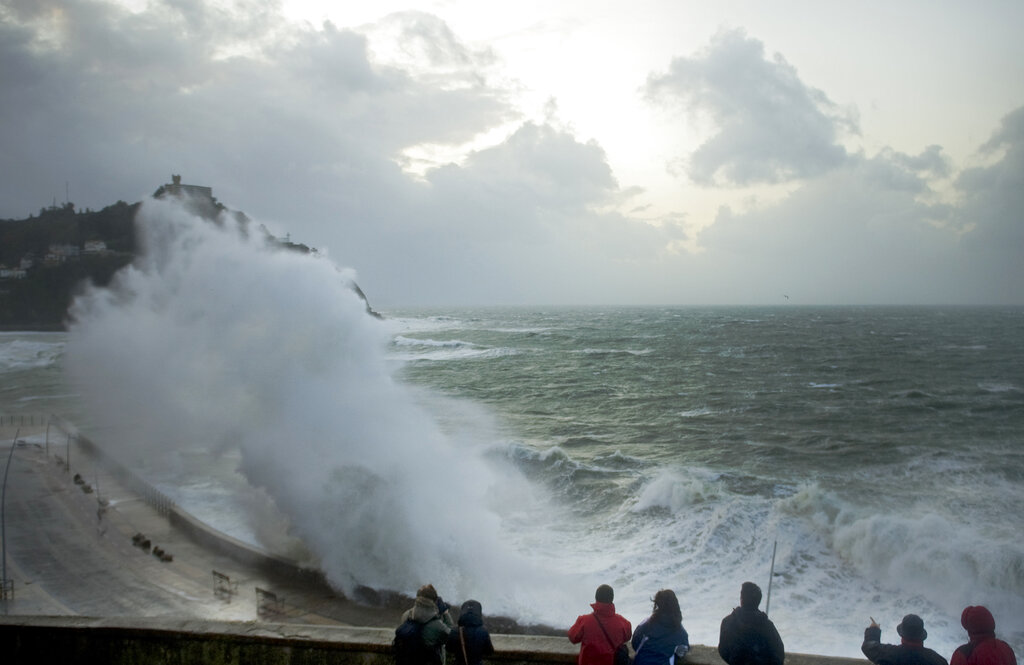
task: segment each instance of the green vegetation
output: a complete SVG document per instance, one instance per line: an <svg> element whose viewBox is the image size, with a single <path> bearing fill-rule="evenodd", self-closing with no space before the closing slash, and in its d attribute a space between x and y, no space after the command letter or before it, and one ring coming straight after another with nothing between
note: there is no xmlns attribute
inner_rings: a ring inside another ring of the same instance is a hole
<svg viewBox="0 0 1024 665"><path fill-rule="evenodd" d="M106 285L118 270L132 261L137 250L133 219L140 204L130 204L120 201L100 211L75 212L73 204L43 209L39 215L20 220L0 220L0 265L8 275L0 278L0 329L12 330L25 329L47 330L63 328L72 297L87 283ZM87 252L86 243L97 243Z"/></svg>

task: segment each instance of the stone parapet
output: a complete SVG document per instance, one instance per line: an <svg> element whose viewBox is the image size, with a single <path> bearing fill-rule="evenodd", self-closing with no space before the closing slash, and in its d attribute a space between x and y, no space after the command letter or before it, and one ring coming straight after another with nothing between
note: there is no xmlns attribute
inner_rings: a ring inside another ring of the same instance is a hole
<svg viewBox="0 0 1024 665"><path fill-rule="evenodd" d="M141 618L118 618L0 616L0 644L4 644L5 662L47 662L167 665L189 663L216 665L222 663L279 664L393 665L389 649L394 629L285 624L262 622L223 622L159 617ZM525 635L493 635L496 653L486 661L504 665L573 664L579 649L563 638ZM864 665L865 660L787 653L786 665ZM693 665L724 665L714 648L696 645L684 661Z"/></svg>

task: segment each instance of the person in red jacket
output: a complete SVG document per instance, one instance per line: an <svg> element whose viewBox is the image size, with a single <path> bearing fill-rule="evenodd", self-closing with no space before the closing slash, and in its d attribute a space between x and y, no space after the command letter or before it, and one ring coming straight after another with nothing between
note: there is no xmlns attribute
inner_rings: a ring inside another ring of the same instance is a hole
<svg viewBox="0 0 1024 665"><path fill-rule="evenodd" d="M578 659L578 665L613 665L615 650L632 637L632 627L629 621L615 612L613 588L603 584L596 589L595 602L591 604L594 613L580 615L568 632L569 640L574 644L582 644Z"/></svg>
<svg viewBox="0 0 1024 665"><path fill-rule="evenodd" d="M962 611L961 624L968 631L969 642L957 648L950 659L950 665L1016 665L1017 661L1012 648L1005 642L995 637L995 621L989 610L983 606L968 606Z"/></svg>

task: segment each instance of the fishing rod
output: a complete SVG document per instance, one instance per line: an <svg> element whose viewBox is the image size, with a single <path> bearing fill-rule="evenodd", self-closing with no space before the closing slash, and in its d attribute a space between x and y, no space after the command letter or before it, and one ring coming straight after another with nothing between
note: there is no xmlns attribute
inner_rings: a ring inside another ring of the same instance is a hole
<svg viewBox="0 0 1024 665"><path fill-rule="evenodd" d="M765 608L765 614L768 615L770 604L772 583L774 575L774 567L776 555L777 539L773 543L773 551L770 570L769 579L767 590L767 596Z"/></svg>

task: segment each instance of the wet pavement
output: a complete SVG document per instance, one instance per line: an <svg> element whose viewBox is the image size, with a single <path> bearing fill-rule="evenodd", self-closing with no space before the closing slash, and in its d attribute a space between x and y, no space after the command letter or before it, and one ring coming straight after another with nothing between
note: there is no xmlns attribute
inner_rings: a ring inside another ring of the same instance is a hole
<svg viewBox="0 0 1024 665"><path fill-rule="evenodd" d="M347 600L322 583L279 574L255 565L242 563L199 544L118 480L100 463L51 433L48 441L43 427L21 428L11 461L4 500L4 529L6 536L6 577L13 582L13 597L0 601L0 612L9 615L59 615L155 617L159 616L240 621L270 620L275 622L377 626L396 626L402 608L372 607ZM0 471L6 463L16 428L0 427ZM276 595L280 603L259 605L256 587ZM138 533L149 541L149 548L140 547ZM229 579L217 578L214 570Z"/></svg>

